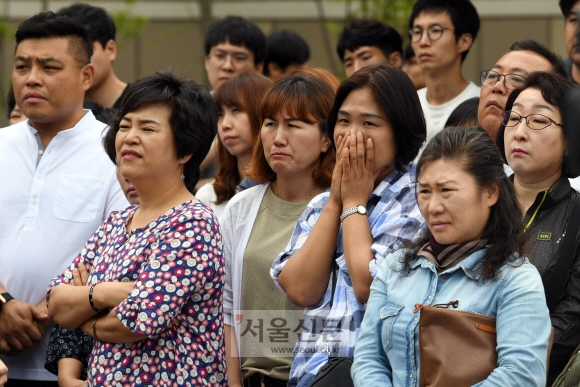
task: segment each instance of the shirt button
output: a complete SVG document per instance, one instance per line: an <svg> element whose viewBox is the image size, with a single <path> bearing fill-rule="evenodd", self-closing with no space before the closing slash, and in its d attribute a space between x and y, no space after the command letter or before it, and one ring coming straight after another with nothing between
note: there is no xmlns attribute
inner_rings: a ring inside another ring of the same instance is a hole
<svg viewBox="0 0 580 387"><path fill-rule="evenodd" d="M39 150L38 153L40 155L42 155L44 152L44 150Z"/></svg>
<svg viewBox="0 0 580 387"><path fill-rule="evenodd" d="M446 274L445 276L444 274L441 278L444 280L448 279L447 278Z"/></svg>
<svg viewBox="0 0 580 387"><path fill-rule="evenodd" d="M42 176L41 175L37 175L37 179L40 179L38 180L42 179Z"/></svg>
<svg viewBox="0 0 580 387"><path fill-rule="evenodd" d="M34 199L30 202L34 205L37 204L37 200L35 199Z"/></svg>
<svg viewBox="0 0 580 387"><path fill-rule="evenodd" d="M413 378L415 376L412 374L410 374L410 378Z"/></svg>
<svg viewBox="0 0 580 387"><path fill-rule="evenodd" d="M428 299L431 300L432 298L432 296L429 296Z"/></svg>

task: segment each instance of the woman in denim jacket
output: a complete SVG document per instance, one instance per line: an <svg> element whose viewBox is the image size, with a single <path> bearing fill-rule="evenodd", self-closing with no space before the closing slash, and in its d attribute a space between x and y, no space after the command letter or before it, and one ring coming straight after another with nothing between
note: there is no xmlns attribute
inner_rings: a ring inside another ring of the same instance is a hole
<svg viewBox="0 0 580 387"><path fill-rule="evenodd" d="M498 367L476 386L546 386L547 349L551 327L541 279L536 268L520 255L522 240L521 215L512 186L504 173L502 160L491 138L480 128L448 128L436 135L427 146L417 165L419 206L428 226L428 232L408 249L402 250L387 257L372 285L369 300L356 347L352 375L356 386L418 386L420 373L418 328L420 315L416 304L440 304L458 300L458 309L496 318Z"/></svg>

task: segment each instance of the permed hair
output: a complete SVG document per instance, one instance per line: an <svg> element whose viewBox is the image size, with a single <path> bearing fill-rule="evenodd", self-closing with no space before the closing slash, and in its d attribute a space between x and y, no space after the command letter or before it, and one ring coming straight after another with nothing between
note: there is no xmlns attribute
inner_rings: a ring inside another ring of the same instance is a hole
<svg viewBox="0 0 580 387"><path fill-rule="evenodd" d="M16 41L16 50L18 46L23 40L64 37L69 39L68 50L74 57L78 67L82 67L89 63L93 52L93 46L88 37L86 30L81 24L66 16L58 15L50 11L43 13L39 13L26 20L19 25L15 35Z"/></svg>
<svg viewBox="0 0 580 387"><path fill-rule="evenodd" d="M163 105L171 110L169 121L173 134L176 151L178 159L190 154L193 156L184 164L185 185L190 192L195 193L195 186L199 179L201 163L207 154L216 135L217 129L218 110L209 92L203 85L192 80L181 79L170 72L156 72L155 74L138 80L130 85L111 127L104 138L103 143L109 158L116 164L116 155L115 140L122 118L131 112L154 105Z"/></svg>

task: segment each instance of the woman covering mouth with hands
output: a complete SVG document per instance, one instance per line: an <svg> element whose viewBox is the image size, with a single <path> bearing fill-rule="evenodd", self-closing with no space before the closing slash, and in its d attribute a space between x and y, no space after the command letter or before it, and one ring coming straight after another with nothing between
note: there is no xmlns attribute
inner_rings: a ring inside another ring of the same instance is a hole
<svg viewBox="0 0 580 387"><path fill-rule="evenodd" d="M304 329L295 348L289 386L310 386L322 366L327 363L329 352L333 357L352 358L372 280L385 256L412 239L425 225L416 202L413 160L425 139L426 129L421 106L414 87L407 75L393 65L377 64L360 70L341 84L327 122L338 153L330 191L316 197L301 216L285 251L278 256L272 267L271 274L275 281L296 305L306 308L304 314Z"/></svg>

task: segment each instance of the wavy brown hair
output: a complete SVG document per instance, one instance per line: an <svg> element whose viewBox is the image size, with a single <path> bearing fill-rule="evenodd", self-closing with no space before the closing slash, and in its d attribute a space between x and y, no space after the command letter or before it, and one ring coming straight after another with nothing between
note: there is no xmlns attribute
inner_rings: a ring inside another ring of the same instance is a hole
<svg viewBox="0 0 580 387"><path fill-rule="evenodd" d="M331 87L325 82L318 78L299 75L292 75L276 82L265 94L260 105L260 120L262 124L266 117L273 117L284 109L289 117L311 124L317 124L322 133L329 133L326 121L334 100L334 93ZM259 135L253 149L251 165L248 171L248 177L256 180L261 183L272 182L276 180L276 174L269 165L264 154L264 147ZM312 172L312 177L318 186L326 188L330 186L335 159L335 149L331 146L325 153L321 152L319 159L319 163Z"/></svg>
<svg viewBox="0 0 580 387"><path fill-rule="evenodd" d="M252 137L254 142L258 136L261 126L259 109L261 99L268 88L272 85L272 81L268 78L262 75L256 74L243 74L227 81L218 89L214 95L214 99L220 114L223 114L223 106L234 107L248 115L251 127ZM219 140L217 146L219 166L213 186L217 198L215 203L219 204L232 198L235 194L242 179L239 172L237 157L231 155Z"/></svg>

